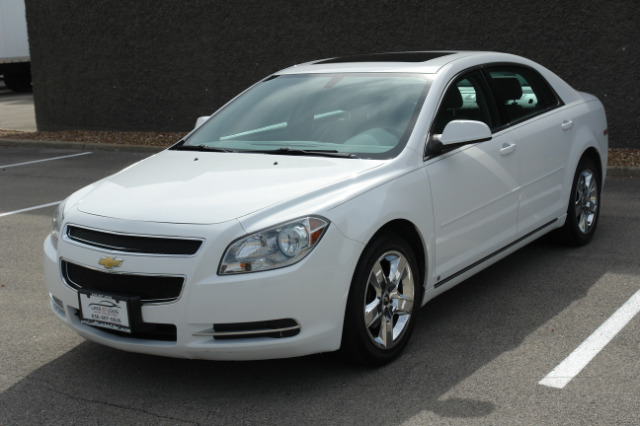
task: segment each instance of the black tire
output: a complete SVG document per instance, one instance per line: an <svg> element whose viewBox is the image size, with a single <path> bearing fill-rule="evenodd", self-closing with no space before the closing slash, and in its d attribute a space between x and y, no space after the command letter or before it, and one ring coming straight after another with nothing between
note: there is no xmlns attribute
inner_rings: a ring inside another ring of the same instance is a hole
<svg viewBox="0 0 640 426"><path fill-rule="evenodd" d="M30 75L16 74L4 74L4 80L6 87L15 92L32 92L31 80Z"/></svg>
<svg viewBox="0 0 640 426"><path fill-rule="evenodd" d="M407 344L416 321L416 315L422 302L422 279L414 253L408 244L397 235L390 233L381 233L366 248L357 266L351 285L346 308L341 350L342 354L350 360L366 366L377 366L386 364L398 357ZM392 268L402 271L394 280L390 280ZM367 306L370 312L365 325ZM379 280L372 280L376 275Z"/></svg>
<svg viewBox="0 0 640 426"><path fill-rule="evenodd" d="M554 235L554 240L559 243L572 246L580 246L589 243L593 236L596 230L598 222L600 209L601 177L599 170L596 163L591 157L585 156L580 160L574 176L569 203L567 210L567 217L564 226L556 231Z"/></svg>

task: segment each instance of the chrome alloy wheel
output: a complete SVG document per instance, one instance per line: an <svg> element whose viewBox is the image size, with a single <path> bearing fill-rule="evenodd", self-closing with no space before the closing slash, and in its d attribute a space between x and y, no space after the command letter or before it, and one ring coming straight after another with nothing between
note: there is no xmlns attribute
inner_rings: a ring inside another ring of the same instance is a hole
<svg viewBox="0 0 640 426"><path fill-rule="evenodd" d="M388 251L378 258L370 271L365 291L364 304L364 323L369 337L374 344L383 349L390 349L402 340L403 333L407 330L413 310L415 287L414 276L409 262L399 251Z"/></svg>
<svg viewBox="0 0 640 426"><path fill-rule="evenodd" d="M584 234L588 234L591 230L595 222L598 209L598 188L595 175L591 170L586 169L581 172L576 186L575 201L575 208L576 220L579 230Z"/></svg>

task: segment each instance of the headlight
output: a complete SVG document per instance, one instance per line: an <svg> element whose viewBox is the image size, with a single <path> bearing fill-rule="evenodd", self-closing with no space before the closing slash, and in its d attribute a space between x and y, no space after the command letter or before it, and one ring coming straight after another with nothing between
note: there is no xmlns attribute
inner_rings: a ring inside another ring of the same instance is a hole
<svg viewBox="0 0 640 426"><path fill-rule="evenodd" d="M225 251L219 269L219 274L233 274L269 270L291 265L298 262L308 255L319 241L329 225L329 221L323 218L315 216L310 216L279 225L247 236L233 242Z"/></svg>
<svg viewBox="0 0 640 426"><path fill-rule="evenodd" d="M51 239L54 247L57 247L58 242L60 235L62 225L64 218L64 208L67 200L65 200L59 203L54 212L52 220L52 228Z"/></svg>

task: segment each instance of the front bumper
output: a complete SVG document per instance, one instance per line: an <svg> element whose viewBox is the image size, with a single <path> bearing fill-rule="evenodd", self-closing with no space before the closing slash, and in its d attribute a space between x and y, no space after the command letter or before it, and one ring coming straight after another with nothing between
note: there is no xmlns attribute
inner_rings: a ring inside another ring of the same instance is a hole
<svg viewBox="0 0 640 426"><path fill-rule="evenodd" d="M227 276L217 276L218 263L228 243L244 233L239 224L230 224L199 226L167 224L147 224L151 235L207 236L201 248L194 256L160 256L122 253L83 245L62 237L56 249L49 236L44 243L44 266L46 283L55 315L85 338L111 347L128 351L173 357L221 360L249 360L291 357L336 350L340 347L345 307L353 270L363 246L344 237L335 226L330 226L322 240L310 255L297 264L276 270ZM143 303L141 309L142 321L171 331L168 339L138 333L128 335L82 324L78 314L79 305L77 291L66 282L61 271L61 261L71 262L82 267L113 273L98 265L98 260L106 256L116 256L124 261L116 273L185 276L184 286L178 299L169 303ZM114 220L92 216L90 226L96 230L126 229L132 225ZM273 324L281 329L291 325L292 320L297 326L286 332L260 334L250 332L251 324ZM233 325L244 332L231 333L231 338L213 337L214 325ZM89 226L75 220L76 225Z"/></svg>

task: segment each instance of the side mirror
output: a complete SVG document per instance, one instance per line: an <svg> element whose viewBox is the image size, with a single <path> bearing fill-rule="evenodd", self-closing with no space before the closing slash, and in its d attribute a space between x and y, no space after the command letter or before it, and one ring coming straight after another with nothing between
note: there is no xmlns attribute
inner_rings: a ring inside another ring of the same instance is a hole
<svg viewBox="0 0 640 426"><path fill-rule="evenodd" d="M197 118L196 123L194 129L194 130L201 126L210 116L202 116Z"/></svg>
<svg viewBox="0 0 640 426"><path fill-rule="evenodd" d="M492 139L492 133L486 123L473 120L453 120L446 125L441 135L433 135L431 147L433 152L438 152L447 147L453 148L465 145L470 144L488 141Z"/></svg>

